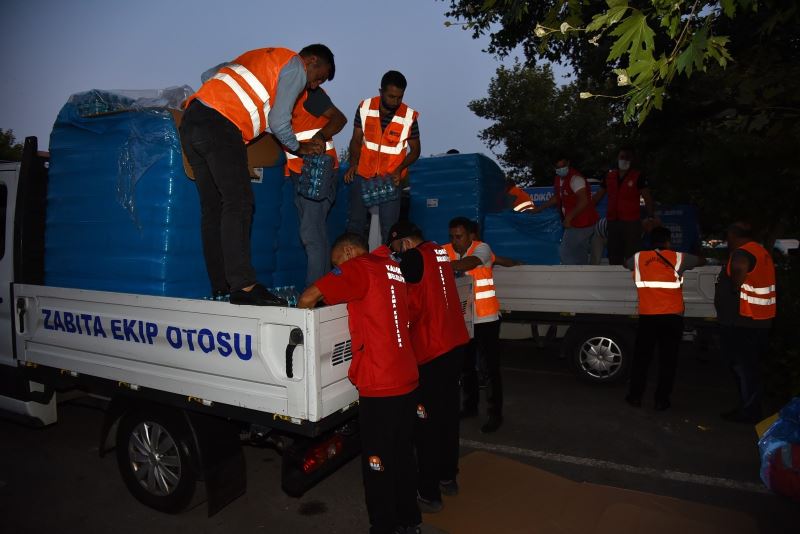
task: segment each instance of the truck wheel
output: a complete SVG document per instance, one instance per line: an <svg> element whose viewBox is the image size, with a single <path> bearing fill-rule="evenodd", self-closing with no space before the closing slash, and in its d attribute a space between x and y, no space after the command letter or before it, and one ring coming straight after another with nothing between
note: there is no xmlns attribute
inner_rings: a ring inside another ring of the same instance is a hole
<svg viewBox="0 0 800 534"><path fill-rule="evenodd" d="M135 411L124 416L119 425L116 443L116 451L118 466L124 482L135 498L147 506L166 513L176 513L186 508L193 496L196 485L196 475L194 467L194 451L189 431L178 417L153 412L147 413Z"/></svg>
<svg viewBox="0 0 800 534"><path fill-rule="evenodd" d="M565 340L565 350L572 367L582 379L592 383L616 383L625 379L629 372L633 355L631 337L621 330L613 328L595 327L570 328Z"/></svg>

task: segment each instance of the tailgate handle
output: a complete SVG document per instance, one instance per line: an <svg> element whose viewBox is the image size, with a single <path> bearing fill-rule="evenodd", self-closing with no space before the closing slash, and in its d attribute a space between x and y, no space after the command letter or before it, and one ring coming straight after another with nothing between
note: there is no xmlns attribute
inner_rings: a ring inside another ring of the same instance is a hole
<svg viewBox="0 0 800 534"><path fill-rule="evenodd" d="M18 323L19 333L22 334L25 332L24 321L24 317L26 312L25 301L23 298L18 298L16 303L16 307L18 316Z"/></svg>
<svg viewBox="0 0 800 534"><path fill-rule="evenodd" d="M287 378L293 378L293 355L294 349L298 344L303 344L304 340L302 329L296 327L291 330L289 338L289 342L286 347L285 359L286 371Z"/></svg>

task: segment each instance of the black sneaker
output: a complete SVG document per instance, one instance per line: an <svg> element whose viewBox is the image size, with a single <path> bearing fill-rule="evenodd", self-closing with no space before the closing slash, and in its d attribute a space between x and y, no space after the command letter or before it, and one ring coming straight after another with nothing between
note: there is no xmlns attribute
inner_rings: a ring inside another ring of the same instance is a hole
<svg viewBox="0 0 800 534"><path fill-rule="evenodd" d="M456 480L446 480L439 482L439 486L441 494L447 496L456 496L459 492L459 488L458 484Z"/></svg>
<svg viewBox="0 0 800 534"><path fill-rule="evenodd" d="M249 291L237 290L230 293L230 303L238 305L271 306L287 306L289 301L278 297L271 293L262 285L258 283Z"/></svg>
<svg viewBox="0 0 800 534"><path fill-rule="evenodd" d="M480 429L482 433L493 433L499 429L503 422L503 416L498 416L490 415L487 421L482 425Z"/></svg>

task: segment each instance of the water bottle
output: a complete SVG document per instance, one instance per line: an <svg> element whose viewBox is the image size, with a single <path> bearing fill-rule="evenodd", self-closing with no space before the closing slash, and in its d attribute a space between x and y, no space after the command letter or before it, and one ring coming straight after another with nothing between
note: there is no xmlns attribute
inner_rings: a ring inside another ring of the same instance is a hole
<svg viewBox="0 0 800 534"><path fill-rule="evenodd" d="M288 286L288 292L287 299L289 307L297 307L298 295L294 285Z"/></svg>

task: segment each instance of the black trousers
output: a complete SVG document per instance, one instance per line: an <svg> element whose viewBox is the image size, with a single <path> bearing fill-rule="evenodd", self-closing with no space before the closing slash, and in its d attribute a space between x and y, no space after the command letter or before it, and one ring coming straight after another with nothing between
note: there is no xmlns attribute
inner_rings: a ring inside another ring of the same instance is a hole
<svg viewBox="0 0 800 534"><path fill-rule="evenodd" d="M216 111L194 100L184 114L180 129L183 150L194 173L201 204L201 232L204 256L212 291L237 290L256 283L256 274L251 262L251 249L250 236L254 203L245 145L240 130L232 123Z"/></svg>
<svg viewBox="0 0 800 534"><path fill-rule="evenodd" d="M489 416L502 416L503 404L502 382L500 372L500 357L499 342L500 320L484 323L475 323L474 328L474 338L466 347L462 374L463 400L463 407L465 411L473 411L477 410L479 399L479 386L476 366L478 355L484 360L489 381L487 392L487 411Z"/></svg>
<svg viewBox="0 0 800 534"><path fill-rule="evenodd" d="M762 387L759 366L759 360L765 355L769 348L769 329L731 326L720 326L720 338L723 357L736 377L739 394L739 411L744 417L761 418Z"/></svg>
<svg viewBox="0 0 800 534"><path fill-rule="evenodd" d="M463 359L463 347L459 346L450 351L419 367L419 381L415 435L418 470L418 492L424 498L430 500L442 500L438 482L446 480L455 480L458 468L459 448L459 411L460 397L459 380Z"/></svg>
<svg viewBox="0 0 800 534"><path fill-rule="evenodd" d="M678 352L683 330L683 318L679 315L643 315L639 316L632 372L629 391L629 397L640 400L646 388L648 370L657 348L658 352L658 378L655 398L656 402L668 402L673 388L677 365Z"/></svg>
<svg viewBox="0 0 800 534"><path fill-rule="evenodd" d="M362 445L362 470L366 504L370 522L370 534L392 533L398 526L407 527L415 526L421 523L421 515L417 505L416 494L417 488L413 438L417 392L415 391L405 395L390 397L360 397L359 417Z"/></svg>
<svg viewBox="0 0 800 534"><path fill-rule="evenodd" d="M616 220L607 222L607 248L609 265L622 265L626 259L632 256L637 252L641 250L641 234L642 230L641 221L621 221Z"/></svg>

